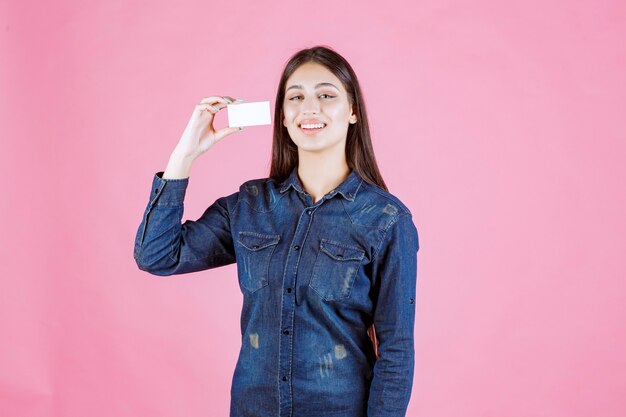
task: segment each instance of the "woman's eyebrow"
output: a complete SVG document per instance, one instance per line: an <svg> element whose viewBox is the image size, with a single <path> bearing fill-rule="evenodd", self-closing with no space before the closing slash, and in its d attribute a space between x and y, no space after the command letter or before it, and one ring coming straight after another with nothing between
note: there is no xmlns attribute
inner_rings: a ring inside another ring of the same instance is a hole
<svg viewBox="0 0 626 417"><path fill-rule="evenodd" d="M334 88L338 90L339 92L339 90L334 84L326 82L322 82L315 85L315 87L316 89L323 86L329 86ZM284 91L287 91L291 89L303 89L303 86L301 85L293 85L289 87Z"/></svg>

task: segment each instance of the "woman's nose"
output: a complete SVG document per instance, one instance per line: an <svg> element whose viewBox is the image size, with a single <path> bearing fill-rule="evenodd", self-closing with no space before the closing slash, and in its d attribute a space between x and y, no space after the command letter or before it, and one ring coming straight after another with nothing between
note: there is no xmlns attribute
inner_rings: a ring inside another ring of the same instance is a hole
<svg viewBox="0 0 626 417"><path fill-rule="evenodd" d="M304 99L302 103L302 112L305 113L318 113L320 108L319 103L315 98L311 98L313 99Z"/></svg>

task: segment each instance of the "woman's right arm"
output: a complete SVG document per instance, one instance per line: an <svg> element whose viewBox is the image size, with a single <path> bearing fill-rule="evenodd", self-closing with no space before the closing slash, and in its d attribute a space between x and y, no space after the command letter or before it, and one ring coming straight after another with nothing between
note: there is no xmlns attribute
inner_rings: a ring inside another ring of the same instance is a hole
<svg viewBox="0 0 626 417"><path fill-rule="evenodd" d="M198 271L235 263L235 257L231 232L229 210L236 204L238 192L219 198L195 221L188 220L181 224L183 212L183 203L192 164L195 159L228 134L239 131L239 128L225 128L216 132L212 125L214 114L234 101L228 97L208 97L197 105L178 145L170 157L166 170L155 174L152 184L149 200L135 238L134 251L134 258L139 268L152 274L164 276Z"/></svg>

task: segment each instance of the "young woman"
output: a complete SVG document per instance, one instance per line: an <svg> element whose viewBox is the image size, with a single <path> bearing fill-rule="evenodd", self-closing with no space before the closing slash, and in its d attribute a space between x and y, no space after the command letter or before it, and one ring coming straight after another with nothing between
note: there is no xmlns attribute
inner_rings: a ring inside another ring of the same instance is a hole
<svg viewBox="0 0 626 417"><path fill-rule="evenodd" d="M134 257L140 269L156 275L172 275L210 269L236 262L243 303L241 318L242 343L231 386L231 417L325 417L404 416L411 393L414 365L414 329L418 236L410 211L398 198L388 192L375 161L361 89L353 69L343 57L328 47L315 47L297 52L285 66L276 97L271 171L269 177L244 182L235 193L217 199L198 220L182 222L183 202L193 161L237 128L213 129L214 114L236 100L227 96L206 97L197 106L165 170L154 175L149 202L136 235Z"/></svg>

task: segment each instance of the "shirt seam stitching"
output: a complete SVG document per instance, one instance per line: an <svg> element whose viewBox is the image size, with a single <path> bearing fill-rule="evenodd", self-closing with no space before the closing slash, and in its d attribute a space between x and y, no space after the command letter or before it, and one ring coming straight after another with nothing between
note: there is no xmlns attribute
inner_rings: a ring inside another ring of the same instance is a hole
<svg viewBox="0 0 626 417"><path fill-rule="evenodd" d="M381 248L383 243L386 240L388 231L391 227L397 223L401 216L403 216L412 217L410 213L403 212L403 213L398 214L389 224L384 230L383 233L381 240L373 254L372 259L373 257L372 262L374 262L378 260L379 252Z"/></svg>

